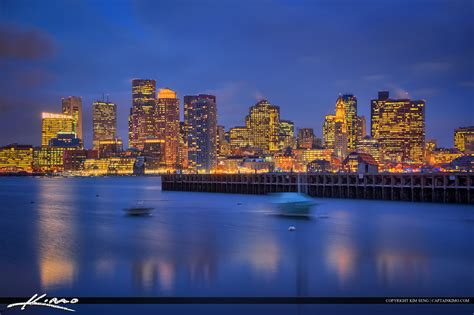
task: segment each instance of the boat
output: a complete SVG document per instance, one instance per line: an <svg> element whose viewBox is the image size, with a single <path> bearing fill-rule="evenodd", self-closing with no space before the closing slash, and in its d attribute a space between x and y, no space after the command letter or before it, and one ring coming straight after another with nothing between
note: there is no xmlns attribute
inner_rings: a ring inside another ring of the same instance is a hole
<svg viewBox="0 0 474 315"><path fill-rule="evenodd" d="M313 198L312 198L305 193L301 193L301 185L300 176L298 173L297 182L297 192L289 192L275 193L269 194L274 197L273 202L277 208L279 215L292 216L308 216L310 213L312 207L316 205L316 203Z"/></svg>
<svg viewBox="0 0 474 315"><path fill-rule="evenodd" d="M125 211L127 215L132 216L150 216L154 209L155 208L147 206L143 205L143 202L139 202L134 206L129 207L122 209Z"/></svg>

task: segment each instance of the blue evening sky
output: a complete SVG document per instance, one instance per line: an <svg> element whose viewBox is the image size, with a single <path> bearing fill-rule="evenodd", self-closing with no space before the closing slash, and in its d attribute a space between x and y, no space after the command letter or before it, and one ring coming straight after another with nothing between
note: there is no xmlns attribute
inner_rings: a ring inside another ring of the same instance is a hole
<svg viewBox="0 0 474 315"><path fill-rule="evenodd" d="M127 114L131 105L131 78L152 78L157 80L157 86L175 89L182 101L184 94L215 93L218 99L218 121L227 128L243 124L249 107L262 97L281 107L281 118L294 120L296 127L312 127L319 136L324 116L333 112L338 93L354 93L358 98L359 114L367 116L367 130L370 125L370 99L376 97L379 90L389 90L391 95L426 100L427 138L437 138L439 145L452 147L453 128L474 124L474 0L419 0L251 1L208 0L204 1L148 1L0 0L0 146L14 142L39 145L41 136L41 111L60 111L60 96L76 95L83 96L85 140L87 147L91 144L91 103L105 94L118 105L118 134L127 142Z"/></svg>

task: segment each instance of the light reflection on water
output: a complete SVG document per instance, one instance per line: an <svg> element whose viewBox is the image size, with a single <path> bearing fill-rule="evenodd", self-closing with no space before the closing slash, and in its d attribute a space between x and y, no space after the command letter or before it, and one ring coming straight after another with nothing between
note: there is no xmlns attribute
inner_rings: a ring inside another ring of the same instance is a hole
<svg viewBox="0 0 474 315"><path fill-rule="evenodd" d="M469 224L473 214L470 206L328 199L320 200L315 213L327 214L329 218L319 219L316 214L309 221L271 215L270 196L260 196L173 192L161 192L159 178L113 178L5 178L0 183L0 225L3 235L0 250L3 285L0 290L2 296L25 295L40 291L50 295L89 296L97 295L232 296L390 296L399 295L437 296L474 295L473 256L474 224ZM127 218L121 209L139 200L143 200L157 208L150 218ZM287 232L290 225L297 226L296 232Z"/></svg>

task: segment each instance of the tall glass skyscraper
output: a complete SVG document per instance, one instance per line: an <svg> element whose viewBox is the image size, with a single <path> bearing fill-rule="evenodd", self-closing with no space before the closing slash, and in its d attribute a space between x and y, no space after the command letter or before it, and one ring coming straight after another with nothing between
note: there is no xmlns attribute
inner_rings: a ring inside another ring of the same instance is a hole
<svg viewBox="0 0 474 315"><path fill-rule="evenodd" d="M62 110L63 114L69 115L73 116L76 121L76 133L77 137L83 142L83 133L82 102L82 98L77 96L70 96L62 98Z"/></svg>
<svg viewBox="0 0 474 315"><path fill-rule="evenodd" d="M423 162L425 138L425 101L421 100L399 99L390 99L387 92L380 92L378 100L372 100L371 116L371 131L374 139L378 140L385 159L394 162L410 162L419 163Z"/></svg>
<svg viewBox="0 0 474 315"><path fill-rule="evenodd" d="M129 123L129 147L143 150L145 139L150 138L158 138L157 124L158 114L156 104L156 81L148 79L134 79L132 82L132 106L130 110Z"/></svg>
<svg viewBox="0 0 474 315"><path fill-rule="evenodd" d="M117 122L117 113L116 104L109 102L101 101L97 101L93 103L92 113L93 117L93 149L98 150L100 141L109 140L115 140L116 136Z"/></svg>
<svg viewBox="0 0 474 315"><path fill-rule="evenodd" d="M163 140L164 140L164 158L163 160L167 168L171 170L176 170L179 166L179 152L180 114L180 101L175 91L168 88L159 89L158 98L156 102L157 118L157 138Z"/></svg>
<svg viewBox="0 0 474 315"><path fill-rule="evenodd" d="M271 104L266 100L261 100L250 108L249 114L246 118L246 126L249 131L249 138L251 145L268 152L273 152L278 151L279 147L280 121L280 108Z"/></svg>
<svg viewBox="0 0 474 315"><path fill-rule="evenodd" d="M217 161L217 113L216 98L214 95L200 94L198 95L184 96L184 121L188 142L188 167L199 172L209 172L216 167Z"/></svg>

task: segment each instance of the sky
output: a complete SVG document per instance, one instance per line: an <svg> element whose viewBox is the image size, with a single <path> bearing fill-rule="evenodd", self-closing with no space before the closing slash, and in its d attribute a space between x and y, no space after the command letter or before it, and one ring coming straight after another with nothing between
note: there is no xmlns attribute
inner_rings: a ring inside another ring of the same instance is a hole
<svg viewBox="0 0 474 315"><path fill-rule="evenodd" d="M474 124L474 0L323 0L317 1L279 0L214 0L198 1L116 0L112 1L68 0L0 0L0 145L15 143L39 145L41 137L41 111L61 112L61 96L80 95L83 100L85 144L90 148L92 140L92 124L91 109L93 101L107 97L118 106L118 134L127 143L127 122L131 101L131 79L136 78L157 79L157 86L173 88L182 101L184 95L213 92L217 97L218 123L228 128L243 124L249 108L263 97L280 107L281 119L293 120L296 127L311 127L320 136L325 115L334 113L336 99L340 93L350 93L358 97L358 114L367 116L367 130L370 130L370 100L377 97L378 90L390 90L390 96L426 100L426 139L436 138L439 146L453 147L453 128Z"/></svg>

